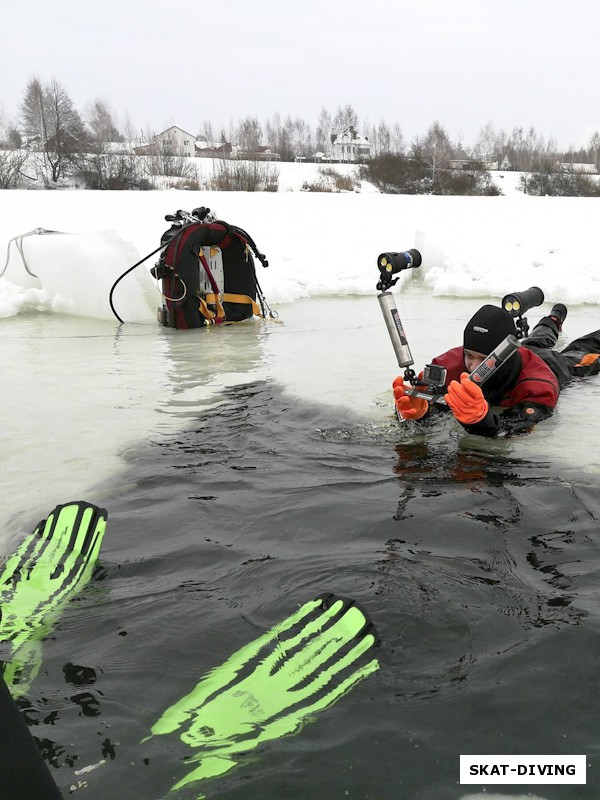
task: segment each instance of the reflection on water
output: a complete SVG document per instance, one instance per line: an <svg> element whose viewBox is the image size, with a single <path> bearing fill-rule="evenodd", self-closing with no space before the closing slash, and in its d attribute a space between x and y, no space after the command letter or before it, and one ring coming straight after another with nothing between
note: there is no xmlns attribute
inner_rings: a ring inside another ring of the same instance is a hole
<svg viewBox="0 0 600 800"><path fill-rule="evenodd" d="M182 423L217 402L224 387L238 383L261 363L264 335L268 335L269 326L258 322L189 332L187 336L153 325L117 325L105 322L44 315L27 315L0 322L0 350L6 401L0 412L6 465L0 483L5 501L0 513L4 538L15 525L11 517L24 512L41 515L60 501L85 493L87 500L103 503L93 487L106 477L117 475L123 466L122 451L155 434L172 435Z"/></svg>

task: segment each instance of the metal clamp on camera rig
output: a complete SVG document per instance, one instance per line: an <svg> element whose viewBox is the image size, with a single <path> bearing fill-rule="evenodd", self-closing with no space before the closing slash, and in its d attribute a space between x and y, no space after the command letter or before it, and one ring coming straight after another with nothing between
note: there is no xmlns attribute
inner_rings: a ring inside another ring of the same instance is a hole
<svg viewBox="0 0 600 800"><path fill-rule="evenodd" d="M394 298L389 288L397 283L398 277L392 278L403 270L420 267L422 260L420 252L414 249L402 252L388 252L380 254L377 261L381 278L375 287L381 292L377 296L397 359L399 367L404 369L404 381L413 387L406 394L445 405L447 370L443 367L433 364L427 364L419 377L411 368L414 362ZM519 346L517 337L510 334L489 354L468 377L480 386L504 363L517 351ZM530 308L544 302L543 292L538 287L532 287L526 292L509 294L503 299L502 306L514 317L518 317L516 324L519 339L526 335L528 330L527 320L521 316Z"/></svg>

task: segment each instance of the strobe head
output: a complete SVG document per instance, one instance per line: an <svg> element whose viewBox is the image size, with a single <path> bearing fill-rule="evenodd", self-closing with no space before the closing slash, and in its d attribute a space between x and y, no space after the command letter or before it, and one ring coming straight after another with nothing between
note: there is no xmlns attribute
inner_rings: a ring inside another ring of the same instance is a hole
<svg viewBox="0 0 600 800"><path fill-rule="evenodd" d="M527 320L524 315L529 309L541 305L544 301L544 292L538 287L532 287L522 292L517 292L511 293L505 296L502 301L502 308L510 314L513 318L517 318L515 323L517 331L517 338L522 339L529 335L529 326Z"/></svg>
<svg viewBox="0 0 600 800"><path fill-rule="evenodd" d="M378 256L377 263L380 273L380 280L376 288L383 291L391 287L397 282L398 278L392 277L405 269L416 268L422 264L422 258L420 252L414 248L407 251L397 252L386 252L382 253Z"/></svg>
<svg viewBox="0 0 600 800"><path fill-rule="evenodd" d="M502 307L513 317L519 317L523 315L531 308L541 305L544 301L544 293L540 288L534 286L522 292L516 292L508 294L502 299Z"/></svg>

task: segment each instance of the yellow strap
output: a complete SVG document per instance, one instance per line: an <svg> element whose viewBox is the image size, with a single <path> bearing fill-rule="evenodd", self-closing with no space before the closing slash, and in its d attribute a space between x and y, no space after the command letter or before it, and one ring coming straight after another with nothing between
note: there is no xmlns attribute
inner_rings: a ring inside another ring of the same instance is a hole
<svg viewBox="0 0 600 800"><path fill-rule="evenodd" d="M221 301L220 296L213 293L206 294L204 298L198 295L201 313L210 320L216 317L225 319L225 313ZM207 308L207 303L210 304L215 305L216 309L215 314Z"/></svg>
<svg viewBox="0 0 600 800"><path fill-rule="evenodd" d="M207 320L212 321L216 315L208 308L207 304L203 298L199 297L199 309L202 314Z"/></svg>
<svg viewBox="0 0 600 800"><path fill-rule="evenodd" d="M252 306L253 314L260 317L263 316L260 308L257 303L248 296L230 293L225 293L219 296L224 302L228 302L244 304L249 304ZM207 302L212 303L216 303L216 294L207 294L206 297Z"/></svg>

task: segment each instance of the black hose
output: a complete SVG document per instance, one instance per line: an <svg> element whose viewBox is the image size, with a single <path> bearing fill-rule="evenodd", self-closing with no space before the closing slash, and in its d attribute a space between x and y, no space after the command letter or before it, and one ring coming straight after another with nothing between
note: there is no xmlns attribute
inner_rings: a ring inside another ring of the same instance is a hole
<svg viewBox="0 0 600 800"><path fill-rule="evenodd" d="M122 325L125 321L119 316L114 307L112 298L115 288L122 279L149 258L168 246L172 240L169 240L169 242L162 244L157 248L124 272L117 279L112 286L109 295L109 302L112 312Z"/></svg>
<svg viewBox="0 0 600 800"><path fill-rule="evenodd" d="M184 231L188 229L192 225L199 223L191 222L182 226L180 230L165 242L161 243L161 245L124 272L124 273L117 278L112 287L109 294L109 302L114 315L119 321L122 325L124 322L115 310L112 298L115 288L122 279L145 261L160 251L167 248L171 244L181 237Z"/></svg>

